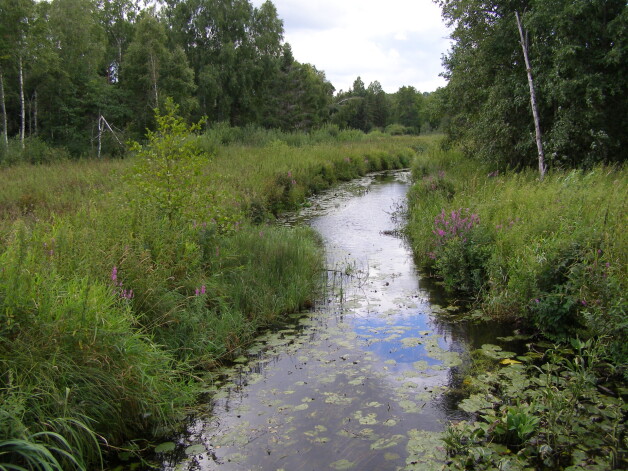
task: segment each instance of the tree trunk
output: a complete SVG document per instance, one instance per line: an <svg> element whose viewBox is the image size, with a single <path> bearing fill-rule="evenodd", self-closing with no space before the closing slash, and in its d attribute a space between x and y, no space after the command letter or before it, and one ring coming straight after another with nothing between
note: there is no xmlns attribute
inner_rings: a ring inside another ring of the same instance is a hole
<svg viewBox="0 0 628 471"><path fill-rule="evenodd" d="M6 107L4 89L3 74L0 68L0 99L2 110L3 133L4 137L3 139L6 151L8 151L8 135L7 122Z"/></svg>
<svg viewBox="0 0 628 471"><path fill-rule="evenodd" d="M25 147L25 141L24 143L25 135L25 122L26 118L25 111L24 85L23 68L22 58L21 53L18 60L19 74L20 102L21 108L20 138L21 142L21 146L24 151Z"/></svg>
<svg viewBox="0 0 628 471"><path fill-rule="evenodd" d="M150 69L152 84L154 99L154 108L158 108L159 106L158 85L158 81L157 62L152 52L149 57L150 65Z"/></svg>
<svg viewBox="0 0 628 471"><path fill-rule="evenodd" d="M543 180L546 170L544 152L542 142L542 135L540 125L538 109L531 68L529 60L527 43L521 22L518 12L515 11L515 15L520 36L520 41L523 52L530 91L530 98L534 122L535 128L536 141L538 152L538 164L540 175L540 179Z"/></svg>
<svg viewBox="0 0 628 471"><path fill-rule="evenodd" d="M101 157L102 141L102 130L103 132L102 126L102 122L103 118L99 113L98 120L98 147L97 156L100 160Z"/></svg>
<svg viewBox="0 0 628 471"><path fill-rule="evenodd" d="M34 131L34 135L38 135L38 97L36 89L34 92L34 106L33 115Z"/></svg>

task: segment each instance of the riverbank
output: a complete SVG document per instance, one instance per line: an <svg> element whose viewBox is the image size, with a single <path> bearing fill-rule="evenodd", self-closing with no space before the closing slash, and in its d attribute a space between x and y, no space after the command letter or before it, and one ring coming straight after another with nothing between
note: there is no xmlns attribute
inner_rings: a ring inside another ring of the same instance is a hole
<svg viewBox="0 0 628 471"><path fill-rule="evenodd" d="M410 194L408 232L418 261L425 272L438 278L453 295L474 298L478 309L471 315L486 319L507 319L531 335L526 337L531 353L517 357L488 347L475 353L477 369L465 382L466 392L471 395L460 407L476 415L477 421L452 425L445 436L452 469L493 469L500 466L543 469L590 469L614 469L625 465L626 449L624 387L628 355L626 313L628 238L624 227L628 190L626 168L598 166L586 171L552 171L541 183L535 171L500 173L464 158L458 151L443 151L433 147L414 162L413 172L416 182Z"/></svg>
<svg viewBox="0 0 628 471"><path fill-rule="evenodd" d="M201 389L195 375L239 354L260 328L279 322L284 315L309 306L318 286L323 263L320 246L311 230L278 228L267 224L280 212L301 205L306 195L367 172L408 166L417 148L425 146L425 139L380 137L291 148L279 141L263 146L222 146L211 156L203 152L203 142L192 143L197 161L202 163L197 180L187 181L184 189L164 187L159 179L143 177L134 161L78 162L36 167L14 167L3 172L0 199L2 219L0 289L0 348L1 378L0 449L3 463L35 467L44 462L52 469L93 469L102 466L103 454L133 454L148 446L147 437L163 434L174 421L180 419ZM164 212L158 201L162 194L177 196L177 212Z"/></svg>

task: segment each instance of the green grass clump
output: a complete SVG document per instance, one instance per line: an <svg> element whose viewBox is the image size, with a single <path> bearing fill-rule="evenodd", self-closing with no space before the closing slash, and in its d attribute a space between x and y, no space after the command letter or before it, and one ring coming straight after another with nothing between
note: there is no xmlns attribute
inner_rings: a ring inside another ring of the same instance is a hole
<svg viewBox="0 0 628 471"><path fill-rule="evenodd" d="M534 171L494 173L467 160L457 151L444 151L433 148L415 161L413 171L417 181L411 192L408 229L414 249L422 265L443 279L447 289L465 291L481 300L483 308L493 316L523 319L554 339L564 339L571 336L610 338L610 349L617 362L625 362L628 354L624 341L628 332L625 313L628 306L626 298L628 243L625 222L628 181L625 168L598 166L590 170L553 171L541 182Z"/></svg>
<svg viewBox="0 0 628 471"><path fill-rule="evenodd" d="M139 157L113 161L66 161L40 166L19 165L4 169L0 177L0 360L0 469L93 469L101 467L101 456L135 441L163 434L190 406L200 387L194 378L196 370L210 368L237 356L260 329L280 323L286 315L310 306L322 276L322 250L312 230L283 228L265 224L282 211L300 206L307 195L370 171L407 166L423 140L409 137L347 136L337 132L338 140L292 147L281 141L216 146L216 154L201 153L204 138L190 134L179 136L194 149L195 166L178 167L177 197L166 209L161 198L172 188L160 181L159 169L135 164Z"/></svg>

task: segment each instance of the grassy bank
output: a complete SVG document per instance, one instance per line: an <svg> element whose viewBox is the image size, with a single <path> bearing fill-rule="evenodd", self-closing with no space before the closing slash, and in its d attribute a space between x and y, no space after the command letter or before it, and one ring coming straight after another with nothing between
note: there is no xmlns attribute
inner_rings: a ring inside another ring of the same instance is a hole
<svg viewBox="0 0 628 471"><path fill-rule="evenodd" d="M159 435L181 417L200 389L195 376L238 354L260 329L279 323L284 315L309 306L320 281L322 266L321 249L312 231L302 228L290 229L264 224L281 211L299 206L307 194L370 171L408 166L422 140L376 136L350 141L291 147L279 141L259 146L237 144L208 148L202 137L183 136L200 166L181 187L164 185L158 173L146 176L137 158L118 161L63 162L47 166L18 166L3 170L0 176L0 252L0 469L42 469L93 469L102 466L101 455L126 447L145 448L144 438Z"/></svg>
<svg viewBox="0 0 628 471"><path fill-rule="evenodd" d="M435 149L417 159L413 171L417 181L411 193L409 231L416 254L423 266L441 278L450 291L462 291L478 298L484 311L492 316L516 319L538 328L552 339L560 340L569 337L607 337L618 360L626 360L625 341L628 331L625 321L627 285L628 236L625 230L626 204L628 200L628 181L626 169L600 166L587 171L552 172L541 183L534 171L506 174L494 174L472 162L466 161L455 151L446 152Z"/></svg>
<svg viewBox="0 0 628 471"><path fill-rule="evenodd" d="M519 357L490 345L475 353L477 370L464 381L469 397L460 407L475 414L476 421L452 425L444 438L453 469L619 469L626 465L625 394L626 365L628 358L626 313L628 238L625 227L628 180L625 168L598 166L586 171L553 171L542 182L535 171L500 174L462 157L461 153L433 148L415 160L413 171L416 182L410 194L408 231L417 257L426 272L440 279L450 292L474 299L484 318L508 319L528 334L530 353Z"/></svg>

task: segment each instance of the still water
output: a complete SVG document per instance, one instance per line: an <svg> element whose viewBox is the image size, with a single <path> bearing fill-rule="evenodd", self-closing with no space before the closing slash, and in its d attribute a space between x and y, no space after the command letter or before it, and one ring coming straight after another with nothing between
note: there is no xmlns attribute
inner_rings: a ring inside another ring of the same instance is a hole
<svg viewBox="0 0 628 471"><path fill-rule="evenodd" d="M440 436L449 421L466 418L449 391L459 385L460 371L468 362L468 351L509 332L498 326L479 328L442 320L447 308L441 293L429 287L417 272L409 246L398 234L403 204L410 185L407 171L366 176L311 199L310 207L286 220L286 224L309 224L322 236L327 254L327 288L311 314L295 316L282 330L265 333L210 390L206 415L196 415L179 441L176 454L165 460L163 470L415 470L442 469L445 458Z"/></svg>

